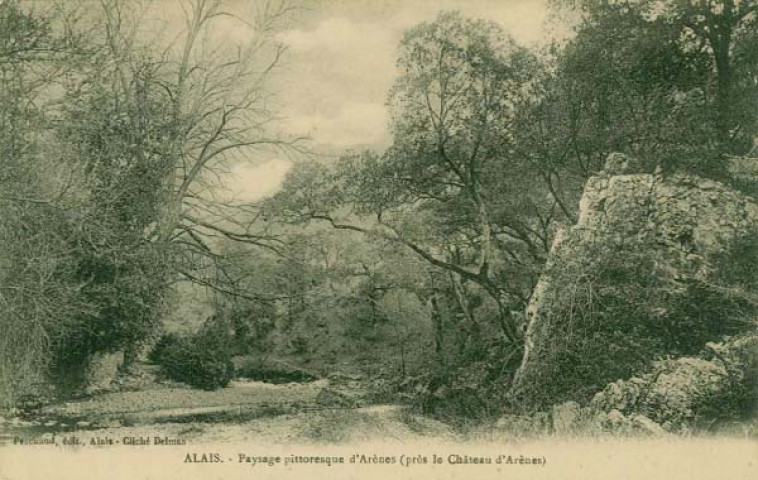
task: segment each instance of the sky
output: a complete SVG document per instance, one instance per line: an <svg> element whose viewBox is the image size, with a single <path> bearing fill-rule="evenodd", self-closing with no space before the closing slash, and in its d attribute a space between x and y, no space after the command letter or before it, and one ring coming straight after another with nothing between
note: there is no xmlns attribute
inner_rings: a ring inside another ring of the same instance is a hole
<svg viewBox="0 0 758 480"><path fill-rule="evenodd" d="M546 0L301 0L301 6L276 37L289 48L273 85L280 104L281 129L287 134L310 137L310 147L317 152L336 154L352 149L381 149L389 144L388 113L385 104L388 92L396 76L395 64L397 48L404 30L420 22L433 20L441 10L459 10L466 16L489 19L501 24L517 41L525 45L536 44L546 36ZM241 201L255 201L276 192L291 165L290 161L276 157L259 159L234 166L228 179L228 185ZM244 39L244 29L225 22L217 28L228 40ZM233 8L241 8L245 0L230 0Z"/></svg>
<svg viewBox="0 0 758 480"><path fill-rule="evenodd" d="M395 66L397 47L405 29L423 21L433 20L440 10L459 10L468 16L491 19L501 24L521 43L537 42L542 36L542 26L547 12L542 0L372 0L311 0L304 3L309 10L302 14L300 22L280 34L279 38L290 48L287 68L292 80L282 89L286 102L287 127L292 130L309 133L317 145L341 148L382 145L388 142L386 97L396 75Z"/></svg>

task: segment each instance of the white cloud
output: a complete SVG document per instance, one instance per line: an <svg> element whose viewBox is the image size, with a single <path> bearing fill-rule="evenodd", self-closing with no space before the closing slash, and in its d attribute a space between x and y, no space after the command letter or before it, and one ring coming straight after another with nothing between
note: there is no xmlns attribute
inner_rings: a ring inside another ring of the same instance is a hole
<svg viewBox="0 0 758 480"><path fill-rule="evenodd" d="M319 50L328 50L332 52L361 51L366 52L365 47L376 47L385 48L386 43L394 39L393 32L377 24L366 22L356 22L340 17L335 17L324 20L317 25L315 29L308 30L298 29L286 31L279 35L279 39L297 52L309 52Z"/></svg>
<svg viewBox="0 0 758 480"><path fill-rule="evenodd" d="M388 117L384 104L397 72L395 65L398 46L404 31L409 27L423 21L433 21L441 10L461 10L464 15L490 19L501 24L521 42L530 43L543 37L542 25L546 17L545 0L428 0L409 2L397 0L386 0L382 3L365 0L346 2L338 0L311 0L314 17L279 35L279 39L289 47L288 71L283 75L279 86L283 101L287 130L294 134L311 136L316 144L337 148L385 146L389 142Z"/></svg>
<svg viewBox="0 0 758 480"><path fill-rule="evenodd" d="M342 17L326 18L309 28L294 29L282 33L279 38L290 48L288 60L288 71L285 75L288 86L284 87L289 117L298 117L317 113L327 117L334 117L350 103L383 103L395 76L395 57L400 31L377 23L352 21Z"/></svg>
<svg viewBox="0 0 758 480"><path fill-rule="evenodd" d="M250 202L260 200L277 192L281 187L286 175L292 166L291 162L281 159L272 159L261 164L253 165L241 163L232 168L227 177L226 185L236 200Z"/></svg>
<svg viewBox="0 0 758 480"><path fill-rule="evenodd" d="M491 20L498 23L520 43L538 43L544 36L543 25L547 15L546 0L435 0L401 3L397 7L391 21L395 27L408 28L422 22L433 21L440 11L460 11L464 16Z"/></svg>
<svg viewBox="0 0 758 480"><path fill-rule="evenodd" d="M378 145L388 138L388 115L386 107L379 103L349 103L342 106L340 110L332 114L317 113L292 117L287 123L287 127L290 132L309 136L315 144L339 147L347 147L359 145Z"/></svg>

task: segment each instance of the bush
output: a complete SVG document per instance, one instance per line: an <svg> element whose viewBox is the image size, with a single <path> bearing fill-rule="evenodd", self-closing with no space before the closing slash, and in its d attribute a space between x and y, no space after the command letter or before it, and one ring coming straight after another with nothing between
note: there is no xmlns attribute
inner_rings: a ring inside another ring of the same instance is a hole
<svg viewBox="0 0 758 480"><path fill-rule="evenodd" d="M251 380L274 384L279 384L295 382L301 383L314 381L319 379L316 375L299 368L287 364L283 362L269 361L265 361L253 358L245 358L240 365L238 362L237 376Z"/></svg>
<svg viewBox="0 0 758 480"><path fill-rule="evenodd" d="M182 339L177 333L167 333L162 335L148 355L148 360L155 365L161 365L164 353L169 349L176 346L181 343Z"/></svg>
<svg viewBox="0 0 758 480"><path fill-rule="evenodd" d="M487 421L500 412L503 383L503 378L507 377L509 372L515 371L521 357L519 348L505 343L497 342L482 342L478 358L466 357L462 358L455 364L440 365L432 373L408 380L400 386L400 393L409 396L412 404L423 413L443 422L458 425L474 422Z"/></svg>
<svg viewBox="0 0 758 480"><path fill-rule="evenodd" d="M234 366L231 360L228 350L219 347L209 348L208 344L197 338L185 339L167 340L158 357L159 363L166 375L171 379L185 383L194 387L210 390L226 387L234 376Z"/></svg>

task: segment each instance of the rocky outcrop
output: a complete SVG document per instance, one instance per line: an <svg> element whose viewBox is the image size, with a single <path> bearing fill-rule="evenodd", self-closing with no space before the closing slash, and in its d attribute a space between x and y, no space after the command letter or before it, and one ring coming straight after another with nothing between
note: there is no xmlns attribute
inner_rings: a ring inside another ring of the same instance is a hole
<svg viewBox="0 0 758 480"><path fill-rule="evenodd" d="M717 182L687 175L676 175L666 179L659 175L641 174L609 175L603 174L589 179L580 204L580 215L578 223L572 230L575 236L581 236L583 241L599 241L616 243L641 242L654 246L666 247L672 260L680 260L680 267L697 267L704 256L722 247L729 239L755 225L758 220L758 207L746 197Z"/></svg>
<svg viewBox="0 0 758 480"><path fill-rule="evenodd" d="M709 343L701 356L656 361L646 373L631 378L610 383L585 406L573 401L557 404L545 410L525 415L505 415L496 422L495 429L512 437L571 436L659 436L674 433L727 430L750 419L755 419L758 412L758 332L736 337L720 343Z"/></svg>
<svg viewBox="0 0 758 480"><path fill-rule="evenodd" d="M703 356L697 357L687 357L657 361L648 373L626 380L620 380L610 384L593 398L589 408L597 412L619 412L625 416L644 415L668 431L682 431L698 426L707 426L720 420L738 419L753 416L758 408L758 334L739 336L723 343L709 343Z"/></svg>
<svg viewBox="0 0 758 480"><path fill-rule="evenodd" d="M566 437L611 436L622 436L645 437L665 435L669 433L662 426L643 414L636 414L626 415L615 409L607 413L590 407L583 407L575 402L567 402L553 407L548 412L542 411L528 415L504 415L494 424L494 430L510 438L527 437L539 438L547 436Z"/></svg>
<svg viewBox="0 0 758 480"><path fill-rule="evenodd" d="M585 296L578 300L587 301L587 296L607 294L608 286L592 284L593 278L578 286L584 271L579 268L569 271L579 259L586 264L597 263L595 257L601 254L613 259L615 252L634 253L629 258L649 262L657 280L641 287L662 298L675 298L674 293L659 294L660 285L664 283L674 289L685 290L691 282L707 282L713 275L714 266L711 260L735 239L747 234L758 226L758 207L752 200L718 182L680 173L665 178L659 169L654 173L640 173L640 163L619 153L608 157L604 171L587 182L580 204L580 215L576 225L557 235L546 269L533 294L528 310L528 323L523 361L512 383L512 395L528 402L535 385L588 369L594 359L581 357L576 341L585 346L608 340L609 356L615 347L623 354L628 354L633 347L642 352L648 342L655 345L657 332L664 331L672 313L665 308L665 303L646 305L643 296L630 303L648 311L629 314L629 323L643 316L645 321L633 326L624 325L624 319L618 319L620 307L613 311L616 318L595 314L592 321L600 325L615 322L620 328L593 336L595 325L582 325L588 316L574 313L584 305L566 307L565 302L577 299L577 288ZM623 277L628 271L604 272L623 289ZM573 310L569 316L565 311L556 312L557 308ZM700 321L694 318L685 318L685 323ZM628 337L626 327L638 337ZM556 345L562 345L561 354L556 354ZM608 336L615 333L618 337L609 341ZM593 386L580 393L586 396ZM678 367L685 371L686 362ZM563 362L558 367L550 363Z"/></svg>

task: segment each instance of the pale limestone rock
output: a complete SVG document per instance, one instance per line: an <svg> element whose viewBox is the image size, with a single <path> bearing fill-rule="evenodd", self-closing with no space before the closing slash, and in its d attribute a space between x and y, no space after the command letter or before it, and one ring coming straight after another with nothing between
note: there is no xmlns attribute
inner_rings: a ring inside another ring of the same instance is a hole
<svg viewBox="0 0 758 480"><path fill-rule="evenodd" d="M721 250L732 239L758 226L758 206L750 199L718 182L689 175L679 174L664 178L660 171L656 174L630 173L639 171L639 163L622 154L611 154L602 173L587 181L580 203L579 219L576 225L558 235L548 258L547 271L557 262L562 262L574 252L595 244L616 245L631 243L649 249L661 268L673 278L692 276L696 278L705 278L711 271L705 257ZM530 382L528 372L531 362L537 362L536 356L541 344L549 349L551 326L542 313L545 297L561 285L552 284L549 274L544 274L538 282L527 309L527 325L522 363L514 378L512 390L517 391L521 384Z"/></svg>
<svg viewBox="0 0 758 480"><path fill-rule="evenodd" d="M687 357L656 362L648 373L628 380L611 383L594 397L589 408L596 412L616 412L632 416L641 415L660 426L662 430L679 431L686 430L691 422L697 419L703 408L717 408L731 404L730 397L735 394L735 384L758 384L758 333L735 338L724 343L708 343L708 349L714 358ZM655 429L643 419L638 419L639 427L643 430Z"/></svg>
<svg viewBox="0 0 758 480"><path fill-rule="evenodd" d="M666 433L664 429L658 424L646 416L641 414L637 414L630 417L633 429L636 433L640 433L648 435L662 435Z"/></svg>
<svg viewBox="0 0 758 480"><path fill-rule="evenodd" d="M630 420L619 411L614 409L607 413L606 421L604 426L607 431L611 431L615 433L629 433L631 429L631 424Z"/></svg>

